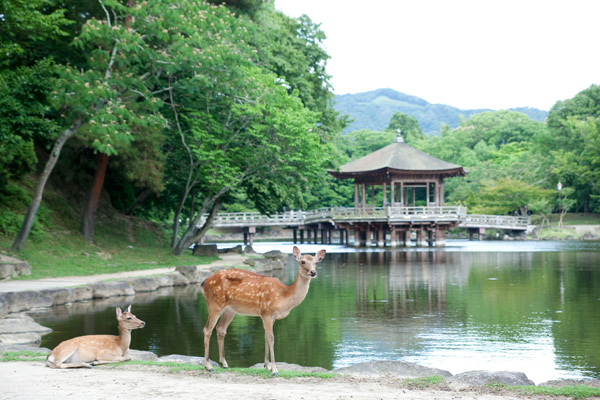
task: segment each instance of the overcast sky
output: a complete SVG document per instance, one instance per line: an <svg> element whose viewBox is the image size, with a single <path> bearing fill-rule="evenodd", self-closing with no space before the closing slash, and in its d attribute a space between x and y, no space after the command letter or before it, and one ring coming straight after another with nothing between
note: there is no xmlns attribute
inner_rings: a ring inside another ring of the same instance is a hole
<svg viewBox="0 0 600 400"><path fill-rule="evenodd" d="M422 98L431 103L447 104L461 109L531 107L548 110L558 101L570 98L591 85L600 83L600 1L592 0L367 0L275 0L275 8L292 17L307 14L326 34L325 48L330 56L327 67L336 94L357 93L383 88L389 88Z"/></svg>

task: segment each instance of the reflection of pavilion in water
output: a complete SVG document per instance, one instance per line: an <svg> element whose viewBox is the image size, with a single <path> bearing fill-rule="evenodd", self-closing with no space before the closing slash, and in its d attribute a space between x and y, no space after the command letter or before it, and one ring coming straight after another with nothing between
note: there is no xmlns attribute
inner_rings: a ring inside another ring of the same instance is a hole
<svg viewBox="0 0 600 400"><path fill-rule="evenodd" d="M446 288L448 284L462 286L462 282L466 282L469 267L452 262L455 254L442 251L428 251L426 252L392 252L358 253L355 261L356 279L355 287L357 312L368 314L373 312L384 313L391 317L397 317L409 314L434 314L445 311L446 305ZM387 268L387 271L375 276L367 271L377 266Z"/></svg>

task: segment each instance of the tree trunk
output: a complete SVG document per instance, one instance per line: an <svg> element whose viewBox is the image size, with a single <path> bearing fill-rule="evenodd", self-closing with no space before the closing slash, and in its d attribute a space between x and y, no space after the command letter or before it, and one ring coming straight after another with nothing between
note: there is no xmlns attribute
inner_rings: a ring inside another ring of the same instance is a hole
<svg viewBox="0 0 600 400"><path fill-rule="evenodd" d="M146 188L137 196L135 202L125 211L125 215L131 216L138 207L147 199L149 195L153 193L152 189Z"/></svg>
<svg viewBox="0 0 600 400"><path fill-rule="evenodd" d="M109 160L109 156L103 153L102 152L99 156L97 167L93 184L83 211L81 225L81 232L85 240L89 242L93 242L94 232L95 218L104 181Z"/></svg>
<svg viewBox="0 0 600 400"><path fill-rule="evenodd" d="M81 119L77 119L71 126L62 133L56 141L52 149L48 160L38 182L31 202L26 214L19 232L12 246L12 251L21 251L29 235L41 203L45 186L62 150L63 146L69 138L76 134L83 123Z"/></svg>
<svg viewBox="0 0 600 400"><path fill-rule="evenodd" d="M182 198L176 210L175 211L173 219L173 227L171 243L171 246L174 250L177 244L179 232L179 221L185 200L186 200L188 192L186 192L182 197Z"/></svg>
<svg viewBox="0 0 600 400"><path fill-rule="evenodd" d="M201 219L204 208L198 213L180 240L176 244L174 247L174 255L180 256L184 250L189 248L194 243L211 227L214 219L217 215L220 207L220 199L218 198L214 203L207 220L205 223L200 229L196 229L196 225Z"/></svg>

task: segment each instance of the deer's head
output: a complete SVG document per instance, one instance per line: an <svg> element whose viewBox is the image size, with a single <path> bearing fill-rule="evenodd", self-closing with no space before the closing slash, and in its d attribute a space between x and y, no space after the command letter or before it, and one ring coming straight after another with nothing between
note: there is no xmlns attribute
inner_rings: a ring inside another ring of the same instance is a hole
<svg viewBox="0 0 600 400"><path fill-rule="evenodd" d="M326 254L326 250L321 250L317 252L315 256L309 255L302 255L298 247L294 246L293 251L294 258L298 261L299 265L300 265L299 272L303 277L310 279L315 278L317 275L316 264L322 260Z"/></svg>
<svg viewBox="0 0 600 400"><path fill-rule="evenodd" d="M120 308L116 307L116 314L119 325L126 329L131 330L145 327L145 322L139 319L131 313L131 304L124 313Z"/></svg>

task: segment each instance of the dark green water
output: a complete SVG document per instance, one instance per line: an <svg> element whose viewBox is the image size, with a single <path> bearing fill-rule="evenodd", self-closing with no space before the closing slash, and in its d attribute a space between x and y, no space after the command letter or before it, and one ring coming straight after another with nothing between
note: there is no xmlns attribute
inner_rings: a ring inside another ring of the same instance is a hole
<svg viewBox="0 0 600 400"><path fill-rule="evenodd" d="M452 241L442 250L412 248L393 251L356 251L338 246L300 245L304 253L313 253L323 247L329 252L318 268L319 275L312 283L306 299L285 319L275 322L275 360L331 369L372 360L401 360L444 369L454 373L480 369L522 371L536 383L552 379L590 377L600 379L600 243L584 242L482 242ZM55 330L43 338L42 346L52 348L65 339L85 334L100 333L117 334L114 306L126 307L131 301L134 314L147 323L146 328L134 332L131 348L152 351L160 356L171 354L203 356L203 328L207 313L203 297L196 286L127 298L117 298L91 303L74 304L31 315L40 323ZM260 318L236 316L229 329L226 339L226 357L230 366L248 366L264 361L264 332ZM296 275L296 263L291 258L286 269L277 275L284 283L291 283ZM254 245L261 252L276 248L291 253L291 244ZM218 360L216 334L212 335L211 359Z"/></svg>

